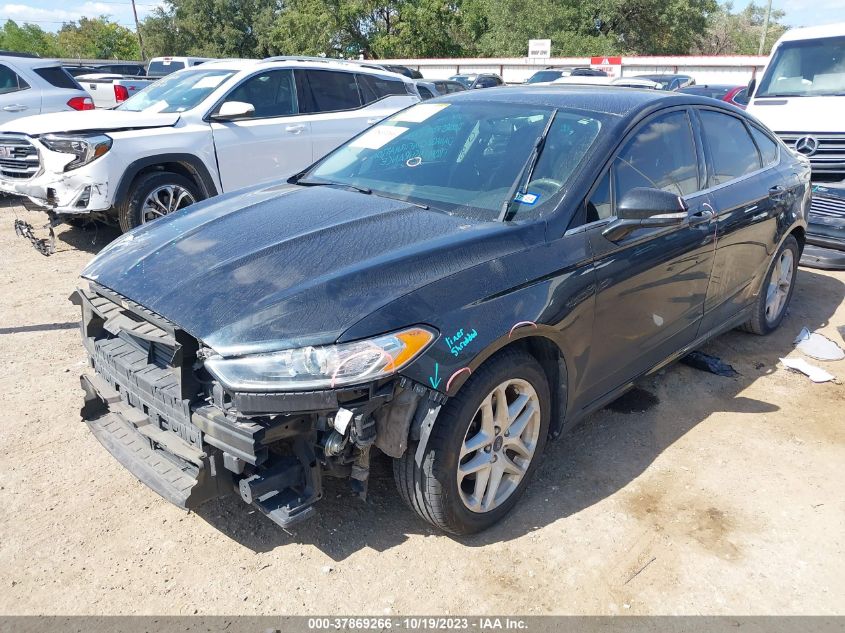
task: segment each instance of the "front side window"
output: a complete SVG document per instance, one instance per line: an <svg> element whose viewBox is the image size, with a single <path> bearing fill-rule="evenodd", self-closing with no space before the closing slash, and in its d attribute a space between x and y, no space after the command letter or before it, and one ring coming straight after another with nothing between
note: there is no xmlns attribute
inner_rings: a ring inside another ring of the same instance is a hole
<svg viewBox="0 0 845 633"><path fill-rule="evenodd" d="M660 189L685 196L700 190L697 154L688 115L683 111L677 111L656 117L639 129L631 140L627 142L616 159L613 168L616 199L620 199L633 188L644 187Z"/></svg>
<svg viewBox="0 0 845 633"><path fill-rule="evenodd" d="M358 108L362 105L358 90L355 74L350 72L319 70L296 71L299 93L300 111L304 113L332 112Z"/></svg>
<svg viewBox="0 0 845 633"><path fill-rule="evenodd" d="M258 74L247 79L226 96L226 101L237 101L251 104L255 109L254 118L262 118L292 115L297 113L297 105L292 70L272 70Z"/></svg>
<svg viewBox="0 0 845 633"><path fill-rule="evenodd" d="M701 110L700 114L705 141L710 151L713 167L710 186L721 184L757 170L761 167L760 158L755 145L742 121L734 116L708 110Z"/></svg>
<svg viewBox="0 0 845 633"><path fill-rule="evenodd" d="M610 218L613 214L613 208L611 195L610 178L610 171L607 171L599 181L586 203L586 222L589 223Z"/></svg>
<svg viewBox="0 0 845 633"><path fill-rule="evenodd" d="M26 89L30 87L26 82L7 66L0 64L0 94L6 94Z"/></svg>
<svg viewBox="0 0 845 633"><path fill-rule="evenodd" d="M754 96L759 97L823 96L845 96L845 37L834 37L782 43L776 50Z"/></svg>
<svg viewBox="0 0 845 633"><path fill-rule="evenodd" d="M466 217L495 220L539 137L544 130L553 110L547 107L516 104L473 103L430 103L420 104L396 114L336 150L304 177L302 181L340 183L368 189L387 196L424 204ZM528 182L521 182L512 209L515 219L550 212L554 207L552 200L565 187L598 136L602 122L596 115L558 109L544 148Z"/></svg>
<svg viewBox="0 0 845 633"><path fill-rule="evenodd" d="M235 71L220 69L186 70L172 74L151 84L134 95L117 107L118 110L170 113L184 112L197 106L226 80L236 73Z"/></svg>

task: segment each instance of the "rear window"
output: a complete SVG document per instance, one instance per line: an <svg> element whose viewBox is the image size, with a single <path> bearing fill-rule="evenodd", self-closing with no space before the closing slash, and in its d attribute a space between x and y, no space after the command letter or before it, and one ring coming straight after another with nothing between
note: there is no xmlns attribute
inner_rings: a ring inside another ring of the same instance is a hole
<svg viewBox="0 0 845 633"><path fill-rule="evenodd" d="M179 61L161 60L158 60L150 62L147 73L150 76L163 76L185 68L184 62Z"/></svg>
<svg viewBox="0 0 845 633"><path fill-rule="evenodd" d="M359 74L356 75L363 102L365 105L391 95L408 95L404 82L373 75Z"/></svg>
<svg viewBox="0 0 845 633"><path fill-rule="evenodd" d="M49 67L35 68L34 72L53 86L58 88L80 90L81 88L74 78L63 68L59 66L53 66Z"/></svg>

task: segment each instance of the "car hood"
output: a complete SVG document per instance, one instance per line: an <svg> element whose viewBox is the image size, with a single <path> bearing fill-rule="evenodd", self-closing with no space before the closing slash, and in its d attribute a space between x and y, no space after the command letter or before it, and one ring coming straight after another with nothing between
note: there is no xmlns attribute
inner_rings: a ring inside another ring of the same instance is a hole
<svg viewBox="0 0 845 633"><path fill-rule="evenodd" d="M335 342L345 330L384 305L433 281L527 246L543 235L542 226L522 226L471 220L381 197L327 187L301 187L286 185L260 187L215 198L130 232L107 247L83 270L83 276L159 314L226 357ZM412 323L396 323L396 329Z"/></svg>
<svg viewBox="0 0 845 633"><path fill-rule="evenodd" d="M819 97L802 97L753 99L747 107L746 111L756 117L770 129L777 133L792 132L822 133L827 132L845 132L845 119L840 115L844 99L840 96L823 96Z"/></svg>
<svg viewBox="0 0 845 633"><path fill-rule="evenodd" d="M19 118L0 126L0 132L19 133L34 136L50 133L60 133L90 131L114 131L118 130L174 126L181 116L177 113L154 113L117 110L90 110L86 111L73 111L52 113Z"/></svg>

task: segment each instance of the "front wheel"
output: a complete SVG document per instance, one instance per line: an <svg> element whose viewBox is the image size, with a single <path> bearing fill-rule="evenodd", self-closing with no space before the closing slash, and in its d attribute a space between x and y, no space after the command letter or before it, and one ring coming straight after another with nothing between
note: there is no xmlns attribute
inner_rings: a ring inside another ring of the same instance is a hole
<svg viewBox="0 0 845 633"><path fill-rule="evenodd" d="M420 517L445 531L460 535L482 531L502 519L516 504L539 461L547 438L550 418L550 390L544 371L533 357L521 351L505 351L484 365L468 379L458 395L448 401L438 416L424 451L420 467L415 460L417 445L412 443L402 457L394 461L394 474L401 496Z"/></svg>
<svg viewBox="0 0 845 633"><path fill-rule="evenodd" d="M800 257L800 247L794 236L790 235L786 239L774 257L767 274L766 280L756 300L751 317L741 328L747 331L761 335L766 335L778 328L784 318L794 290L797 268Z"/></svg>
<svg viewBox="0 0 845 633"><path fill-rule="evenodd" d="M118 206L118 218L121 231L124 232L184 208L203 198L199 189L193 181L179 174L171 172L152 172L138 177L131 187L127 199Z"/></svg>

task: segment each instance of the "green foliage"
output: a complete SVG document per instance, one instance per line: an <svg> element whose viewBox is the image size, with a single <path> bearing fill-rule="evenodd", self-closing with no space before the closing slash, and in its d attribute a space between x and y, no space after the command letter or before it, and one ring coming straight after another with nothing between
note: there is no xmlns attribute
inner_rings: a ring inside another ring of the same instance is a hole
<svg viewBox="0 0 845 633"><path fill-rule="evenodd" d="M764 7L753 3L735 13L731 3L720 5L717 0L536 0L530 3L523 0L167 0L144 20L141 27L147 56L194 55L213 57L261 57L277 54L378 58L453 57L524 57L529 39L551 38L553 56L724 54L756 54L764 18ZM9 19L0 31L0 48L37 53L43 56L137 59L139 55L136 35L103 16L64 24L56 35L31 24L19 25ZM772 11L765 52L784 31L782 11Z"/></svg>
<svg viewBox="0 0 845 633"><path fill-rule="evenodd" d="M121 59L125 60L138 59L140 55L137 37L132 31L112 21L106 15L98 18L82 18L77 22L65 22L57 34L58 47L62 57L69 57L101 59Z"/></svg>
<svg viewBox="0 0 845 633"><path fill-rule="evenodd" d="M700 54L717 55L757 55L765 17L765 6L751 2L741 11L734 13L732 3L728 3L719 7L719 11L713 16L706 31L706 35L696 49ZM768 55L777 39L786 31L787 27L781 23L785 12L772 9L763 54Z"/></svg>
<svg viewBox="0 0 845 633"><path fill-rule="evenodd" d="M7 20L0 30L0 49L5 50L37 54L44 57L56 56L59 52L55 34L43 31L39 26L31 24L23 24L22 26L11 20Z"/></svg>

